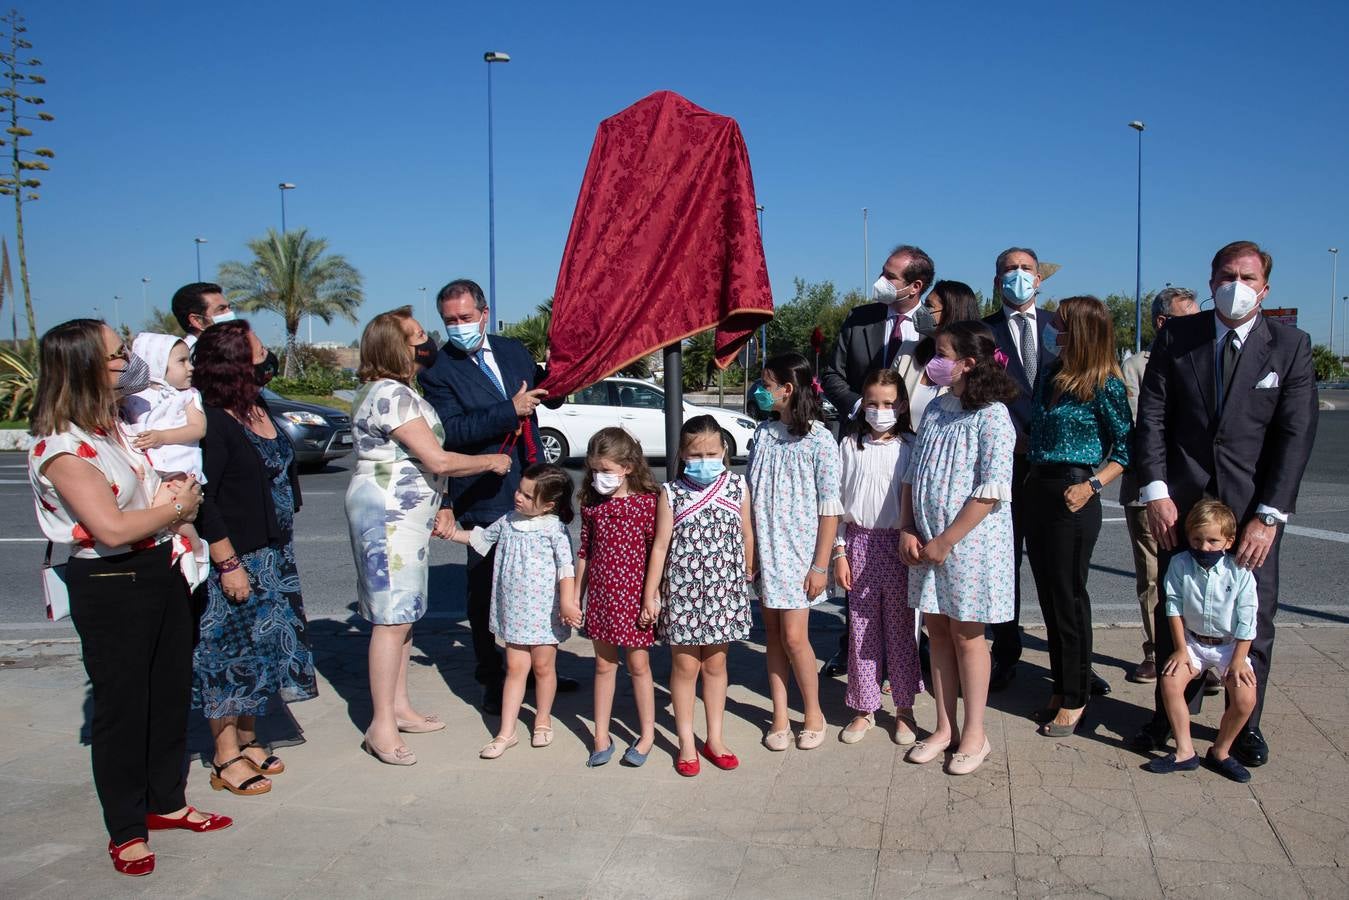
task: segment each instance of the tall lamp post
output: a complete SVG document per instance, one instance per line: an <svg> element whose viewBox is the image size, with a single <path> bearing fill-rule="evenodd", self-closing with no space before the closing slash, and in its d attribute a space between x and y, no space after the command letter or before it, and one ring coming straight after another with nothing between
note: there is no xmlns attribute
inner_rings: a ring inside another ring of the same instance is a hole
<svg viewBox="0 0 1349 900"><path fill-rule="evenodd" d="M281 211L281 229L283 238L286 232L286 192L296 188L295 184L286 182L278 183L278 188L280 193Z"/></svg>
<svg viewBox="0 0 1349 900"><path fill-rule="evenodd" d="M142 289L143 313L143 318L147 324L149 323L148 308L148 285L151 280L148 276L141 277Z"/></svg>
<svg viewBox="0 0 1349 900"><path fill-rule="evenodd" d="M1136 306L1135 327L1135 353L1141 352L1141 346L1143 315L1141 303L1141 179L1142 135L1146 125L1142 121L1134 120L1127 124L1138 132L1137 202L1136 263L1136 287L1135 302Z"/></svg>
<svg viewBox="0 0 1349 900"><path fill-rule="evenodd" d="M496 327L494 216L494 156L493 133L492 79L491 72L493 63L506 63L511 60L508 53L496 51L484 52L484 60L487 65L488 157L489 217L489 306L488 331L494 331Z"/></svg>
<svg viewBox="0 0 1349 900"><path fill-rule="evenodd" d="M1336 305L1335 301L1337 290L1336 282L1337 274L1338 248L1332 247L1327 249L1331 255L1332 265L1331 312L1331 326L1330 331L1331 337L1329 347L1333 356L1335 351L1336 319Z"/></svg>
<svg viewBox="0 0 1349 900"><path fill-rule="evenodd" d="M868 286L868 281L870 277L869 256L868 225L868 208L862 207L862 220L864 263L864 278L862 284L862 289L864 296Z"/></svg>
<svg viewBox="0 0 1349 900"><path fill-rule="evenodd" d="M429 322L429 314L427 306L427 287L423 286L418 289L420 293L420 307L423 318ZM423 322L424 326L428 322Z"/></svg>
<svg viewBox="0 0 1349 900"><path fill-rule="evenodd" d="M201 249L201 245L209 241L204 238L199 236L194 238L196 257L197 281L201 282L201 259L200 255Z"/></svg>
<svg viewBox="0 0 1349 900"><path fill-rule="evenodd" d="M766 323L761 327L760 336L760 340L761 362L766 364L767 356L767 325ZM756 204L756 212L760 229L761 245L763 241L765 206L762 204Z"/></svg>
<svg viewBox="0 0 1349 900"><path fill-rule="evenodd" d="M114 295L113 298L115 319L117 330L121 332L122 323L120 317L120 300L122 299L120 295Z"/></svg>

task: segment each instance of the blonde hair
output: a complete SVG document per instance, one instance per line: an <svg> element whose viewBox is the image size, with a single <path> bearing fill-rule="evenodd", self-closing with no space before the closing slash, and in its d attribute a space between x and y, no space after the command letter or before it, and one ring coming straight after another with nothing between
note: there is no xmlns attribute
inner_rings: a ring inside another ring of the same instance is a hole
<svg viewBox="0 0 1349 900"><path fill-rule="evenodd" d="M415 359L412 348L408 344L408 337L403 328L404 323L412 319L412 309L410 305L376 315L364 328L360 342L360 359L357 375L358 381L367 382L382 379L391 379L406 385L410 384L414 370Z"/></svg>
<svg viewBox="0 0 1349 900"><path fill-rule="evenodd" d="M1205 526L1217 524L1224 539L1235 539L1237 528L1236 516L1229 506L1215 499L1202 499L1193 506L1185 519L1185 528L1188 535Z"/></svg>
<svg viewBox="0 0 1349 900"><path fill-rule="evenodd" d="M39 346L39 376L31 411L29 433L35 437L66 432L72 424L88 433L99 429L116 434L116 395L107 378L107 355L103 337L104 322L92 319L75 319L53 327L42 336Z"/></svg>

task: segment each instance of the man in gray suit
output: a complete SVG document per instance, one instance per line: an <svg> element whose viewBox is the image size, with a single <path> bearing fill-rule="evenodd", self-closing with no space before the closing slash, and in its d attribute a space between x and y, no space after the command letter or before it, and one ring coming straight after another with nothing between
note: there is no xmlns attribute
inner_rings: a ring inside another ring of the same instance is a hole
<svg viewBox="0 0 1349 900"><path fill-rule="evenodd" d="M1158 601L1158 569L1157 546L1148 526L1145 504L1138 500L1139 487L1135 469L1131 468L1120 478L1120 498L1125 507L1127 523L1132 545L1136 576L1136 587L1144 630L1143 659L1130 676L1130 680L1139 683L1154 683L1157 677L1153 625L1155 609ZM1167 287L1154 297L1151 309L1155 330L1159 332L1169 318L1198 314L1199 310L1194 293L1187 288ZM1129 357L1121 366L1126 393L1135 423L1138 416L1138 396L1143 376L1151 351L1144 349Z"/></svg>
<svg viewBox="0 0 1349 900"><path fill-rule="evenodd" d="M1133 453L1150 528L1158 543L1163 573L1173 553L1188 546L1180 527L1192 506L1203 497L1216 497L1234 510L1240 524L1235 561L1255 573L1259 606L1249 660L1257 680L1257 704L1231 752L1246 767L1265 764L1269 750L1259 727L1270 668L1278 602L1278 558L1283 528L1295 508L1298 491L1314 442L1318 410L1310 341L1306 333L1263 317L1260 306L1268 292L1273 258L1254 242L1238 241L1221 248L1212 260L1210 285L1216 310L1170 320L1157 336L1140 390ZM1134 739L1137 749L1161 749L1169 731L1158 685L1154 718ZM1164 614L1165 604L1159 604L1154 624L1158 658L1167 658L1174 650ZM1193 706L1199 698L1193 683L1187 694Z"/></svg>

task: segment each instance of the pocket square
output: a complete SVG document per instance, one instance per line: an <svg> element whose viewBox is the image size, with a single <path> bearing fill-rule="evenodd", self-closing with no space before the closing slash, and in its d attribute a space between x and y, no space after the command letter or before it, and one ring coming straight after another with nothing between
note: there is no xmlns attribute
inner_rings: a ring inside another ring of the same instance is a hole
<svg viewBox="0 0 1349 900"><path fill-rule="evenodd" d="M1273 389L1279 387L1279 379L1276 372L1271 371L1255 385L1255 389Z"/></svg>

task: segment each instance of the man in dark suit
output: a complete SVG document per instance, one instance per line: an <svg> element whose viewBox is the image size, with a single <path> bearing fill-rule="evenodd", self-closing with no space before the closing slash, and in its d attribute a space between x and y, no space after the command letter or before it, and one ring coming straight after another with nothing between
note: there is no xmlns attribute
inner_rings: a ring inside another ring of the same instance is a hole
<svg viewBox="0 0 1349 900"><path fill-rule="evenodd" d="M1264 318L1260 306L1267 293L1273 258L1252 241L1237 241L1219 250L1212 261L1210 286L1216 310L1168 321L1155 340L1140 391L1134 453L1149 525L1159 545L1163 573L1172 553L1189 547L1179 525L1202 497L1216 497L1234 510L1241 525L1236 551L1236 563L1254 571L1259 602L1255 636L1248 656L1257 680L1257 703L1232 752L1246 766L1260 766L1268 760L1268 748L1259 726L1270 668L1278 598L1278 553L1284 525L1295 507L1298 489L1314 443L1318 412L1310 339L1305 332ZM1162 748L1169 732L1158 683L1155 718L1135 737L1135 747L1147 750ZM1159 602L1154 625L1159 661L1175 652L1163 605ZM1196 681L1187 695L1194 710L1199 700Z"/></svg>
<svg viewBox="0 0 1349 900"><path fill-rule="evenodd" d="M487 526L514 508L513 496L524 468L537 460L528 457L537 444L537 426L533 413L547 391L535 388L536 362L522 343L506 337L488 334L487 302L479 284L465 279L450 282L437 294L437 309L449 336L432 365L417 376L426 398L437 411L445 432L445 449L465 454L506 452L514 457L512 468L505 477L490 473L450 479L441 517L456 516L463 526ZM494 555L481 556L469 547L467 570L467 608L476 663L475 677L484 687L484 710L499 714L504 673L502 658L488 624ZM575 680L559 678L559 690L576 689Z"/></svg>
<svg viewBox="0 0 1349 900"><path fill-rule="evenodd" d="M860 400L861 386L873 369L895 368L911 396L922 372L912 357L921 337L930 330L931 315L921 304L922 298L935 281L935 266L930 256L916 246L900 245L892 251L872 289L873 302L855 307L844 320L832 351L821 366L820 379L823 392L845 421L852 417ZM824 675L833 677L846 673L847 630L839 641L839 651L825 664Z"/></svg>

